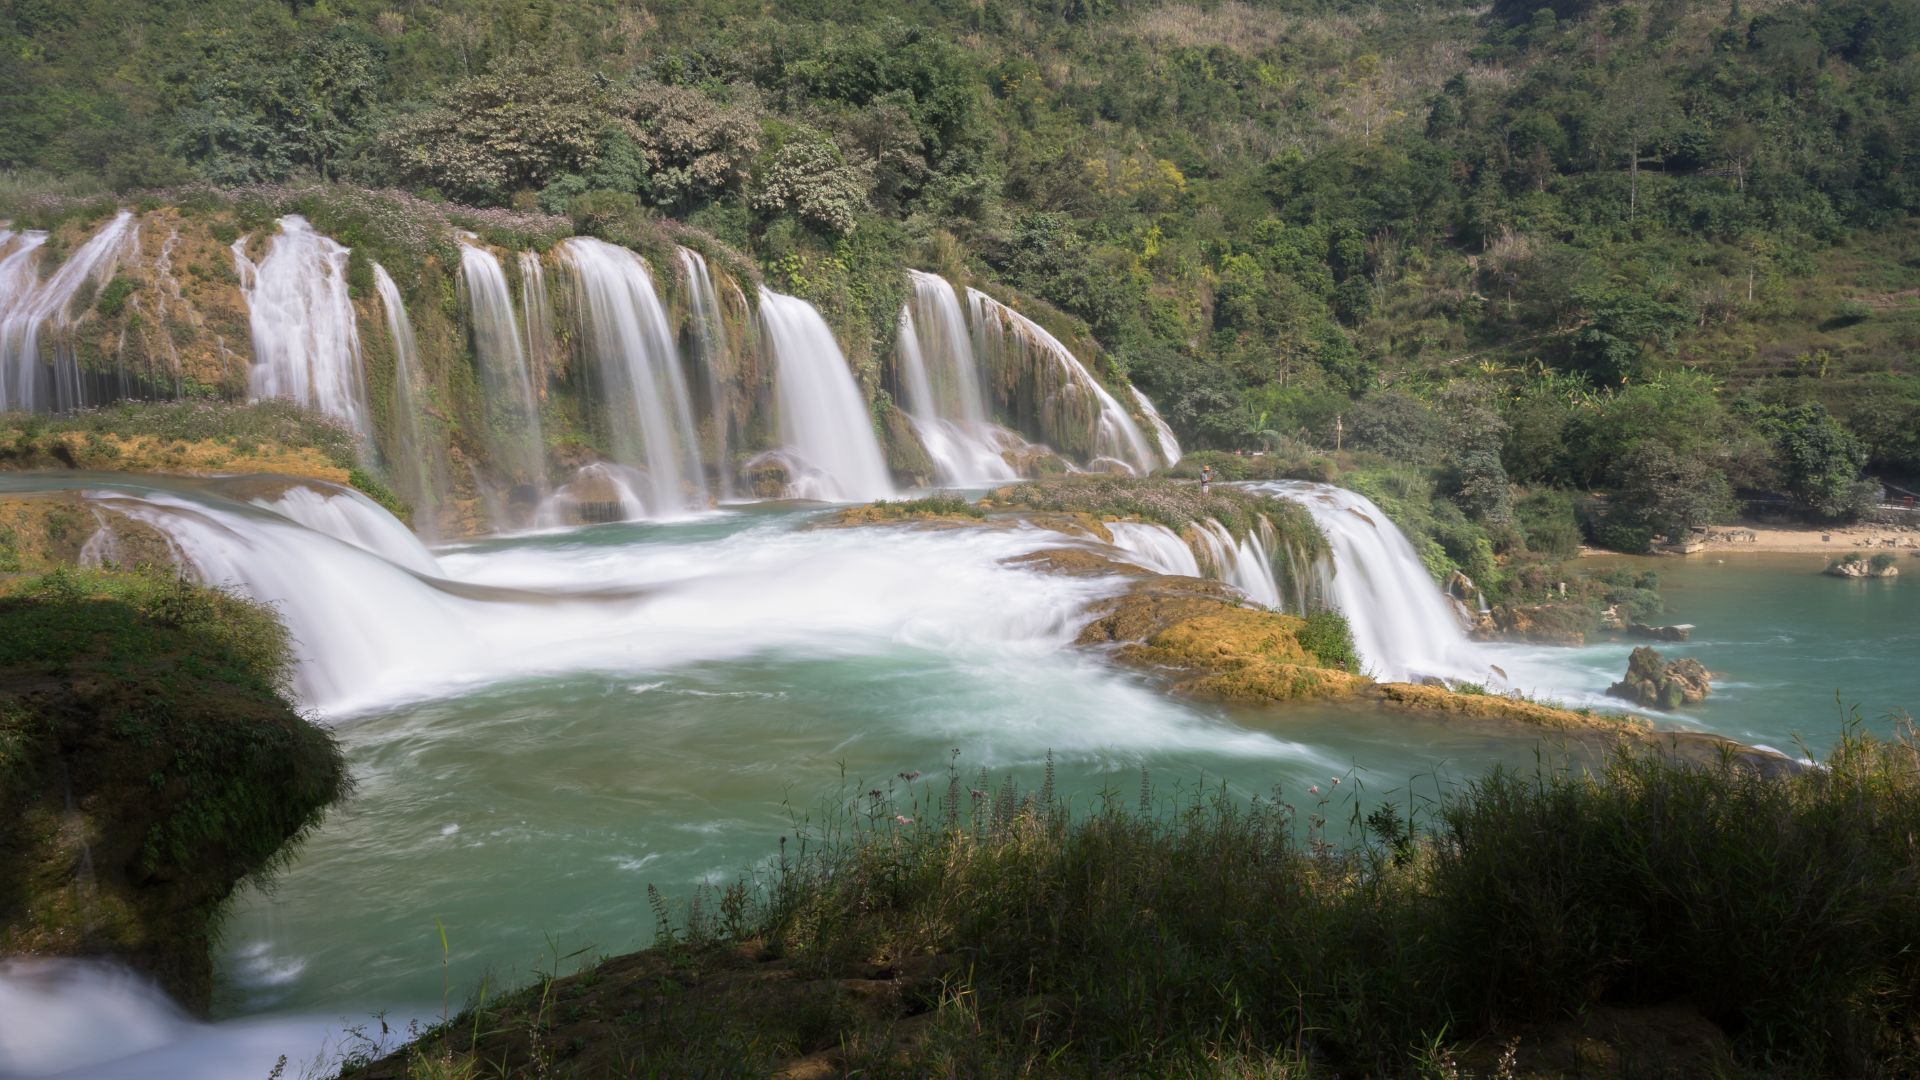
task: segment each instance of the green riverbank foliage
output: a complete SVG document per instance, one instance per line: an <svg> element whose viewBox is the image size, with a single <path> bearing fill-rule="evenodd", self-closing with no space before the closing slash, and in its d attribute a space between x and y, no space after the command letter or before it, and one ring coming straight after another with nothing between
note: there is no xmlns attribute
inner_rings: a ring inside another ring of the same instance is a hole
<svg viewBox="0 0 1920 1080"><path fill-rule="evenodd" d="M345 767L331 734L300 717L285 700L292 661L287 632L269 608L162 573L65 570L0 584L0 865L0 954L117 955L152 974L192 1008L205 1008L211 989L210 935L219 909L242 879L270 874L348 785Z"/></svg>
<svg viewBox="0 0 1920 1080"><path fill-rule="evenodd" d="M1191 448L1360 448L1432 474L1442 496L1491 529L1512 518L1509 485L1609 493L1579 516L1588 538L1627 549L1728 515L1744 496L1777 495L1776 511L1827 521L1861 514L1876 491L1860 477L1920 474L1920 268L1909 243L1920 206L1920 17L1897 0L1731 4L1718 0L1571 0L1549 4L1237 2L990 0L984 4L674 0L646 7L463 0L427 5L368 0L139 6L82 1L9 5L0 20L0 211L29 223L140 190L314 185L309 216L416 287L396 208L542 248L562 229L644 239L675 218L739 250L775 285L823 304L860 365L886 353L908 263L1015 287L1081 323L1102 348L1101 367L1149 392Z"/></svg>
<svg viewBox="0 0 1920 1080"><path fill-rule="evenodd" d="M987 1076L1907 1075L1920 1060L1916 833L1920 833L1920 749L1909 729L1885 741L1850 733L1821 767L1766 779L1732 764L1680 765L1656 748L1623 749L1590 770L1543 761L1536 771L1496 770L1428 802L1403 792L1373 796L1364 812L1334 784L1253 799L1196 791L1169 807L1147 788L1070 808L1051 791L908 773L854 797L818 825L802 824L765 878L705 894L676 925L663 918L658 946L484 1005L393 1060L349 1076L761 1075L797 1061L822 1075ZM1351 812L1353 840L1336 844L1330 819Z"/></svg>

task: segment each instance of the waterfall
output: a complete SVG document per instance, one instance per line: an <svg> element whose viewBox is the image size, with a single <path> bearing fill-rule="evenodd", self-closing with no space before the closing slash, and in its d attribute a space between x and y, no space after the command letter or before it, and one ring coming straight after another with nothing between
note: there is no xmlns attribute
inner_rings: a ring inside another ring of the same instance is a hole
<svg viewBox="0 0 1920 1080"><path fill-rule="evenodd" d="M1332 579L1323 583L1323 592L1348 619L1360 657L1377 679L1408 680L1429 676L1480 681L1488 678L1490 661L1486 652L1469 640L1452 605L1432 579L1405 536L1375 504L1354 492L1324 484L1289 481L1248 485L1253 490L1298 502L1312 514L1333 551Z"/></svg>
<svg viewBox="0 0 1920 1080"><path fill-rule="evenodd" d="M395 565L422 574L437 575L441 572L437 560L412 531L373 501L351 489L313 480L292 481L277 491L233 492L236 497L298 523L309 529L365 550ZM215 482L214 490L228 490L234 485ZM251 482L251 478L242 478L241 483Z"/></svg>
<svg viewBox="0 0 1920 1080"><path fill-rule="evenodd" d="M1130 385L1129 389L1134 399L1156 434L1161 456L1168 466L1176 464L1184 454L1175 434L1158 412L1150 399L1136 387Z"/></svg>
<svg viewBox="0 0 1920 1080"><path fill-rule="evenodd" d="M257 266L246 255L247 237L235 241L231 248L248 308L254 355L249 391L255 400L281 397L340 418L365 439L372 434L357 326L346 277L350 250L316 232L305 218L290 214L278 220L279 232L271 241L266 255Z"/></svg>
<svg viewBox="0 0 1920 1080"><path fill-rule="evenodd" d="M421 378L416 337L399 288L385 269L376 263L374 267L375 282L395 356L394 393L391 409L394 420L392 436L396 448L389 465L402 494L413 506L416 525L430 533L437 518L443 492L445 464L438 441L430 444L422 433L420 392Z"/></svg>
<svg viewBox="0 0 1920 1080"><path fill-rule="evenodd" d="M536 523L542 529L565 528L583 524L596 524L639 519L645 517L645 507L636 490L644 484L644 477L635 471L616 464L596 462L580 467L571 481L557 489L542 505Z"/></svg>
<svg viewBox="0 0 1920 1080"><path fill-rule="evenodd" d="M985 358L1003 406L1016 413L1023 430L1039 432L1048 442L1096 465L1104 463L1136 475L1150 472L1162 463L1134 419L1062 343L1037 323L979 291L967 289L977 352Z"/></svg>
<svg viewBox="0 0 1920 1080"><path fill-rule="evenodd" d="M37 321L25 318L24 309L38 284L36 256L48 237L44 232L30 231L17 237L9 231L0 244L0 318L0 412L32 408L36 405L35 384L39 373L37 346L29 334L37 332Z"/></svg>
<svg viewBox="0 0 1920 1080"><path fill-rule="evenodd" d="M37 280L37 262L48 235L33 230L21 235L18 245L0 261L0 410L67 411L104 400L111 395L90 394L71 343L65 333L80 317L70 309L83 285L106 285L124 256L137 252L138 228L132 212L122 210L62 263L44 283ZM48 328L55 332L44 349L41 339Z"/></svg>
<svg viewBox="0 0 1920 1080"><path fill-rule="evenodd" d="M544 277L544 265L539 252L523 251L517 256L521 278L521 305L525 326L525 351L530 371L546 373L554 346L554 335L551 317L551 307Z"/></svg>
<svg viewBox="0 0 1920 1080"><path fill-rule="evenodd" d="M765 343L774 363L779 428L788 460L790 489L793 497L838 502L863 501L888 497L893 489L868 407L826 322L810 303L764 289L760 290L760 315Z"/></svg>
<svg viewBox="0 0 1920 1080"><path fill-rule="evenodd" d="M994 483L1015 479L1017 475L1000 452L1005 435L990 422L990 412L964 315L952 286L937 275L909 270L914 295L900 312L896 366L906 412L934 464L937 483L952 485Z"/></svg>
<svg viewBox="0 0 1920 1080"><path fill-rule="evenodd" d="M582 332L601 387L613 451L618 462L645 472L647 514L663 518L706 506L704 471L691 404L669 323L645 262L635 253L596 239L576 236L561 243L559 250L575 279Z"/></svg>
<svg viewBox="0 0 1920 1080"><path fill-rule="evenodd" d="M1113 545L1129 556L1130 561L1161 574L1192 577L1204 576L1193 549L1168 527L1155 523L1123 522L1108 522L1107 527L1113 538Z"/></svg>
<svg viewBox="0 0 1920 1080"><path fill-rule="evenodd" d="M529 501L536 502L546 493L546 466L538 398L502 265L493 253L465 236L460 246L461 262L460 279L469 314L469 326L480 374L487 421L484 435L494 466L505 474L517 491L531 490ZM518 522L495 522L502 528Z"/></svg>
<svg viewBox="0 0 1920 1080"><path fill-rule="evenodd" d="M1236 541L1228 529L1216 520L1209 518L1193 523L1188 532L1200 555L1199 564L1208 576L1232 584L1257 603L1270 609L1283 610L1284 606L1265 545L1257 533L1251 532L1243 539Z"/></svg>
<svg viewBox="0 0 1920 1080"><path fill-rule="evenodd" d="M302 705L332 711L391 696L391 687L409 680L408 666L449 673L498 662L472 628L482 603L453 595L362 547L304 526L287 514L309 513L314 508L281 502L273 512L220 499L186 497L158 491L129 495L108 491L89 493L97 505L153 527L171 538L186 569L205 584L237 588L254 599L277 606L295 644L297 664L293 689Z"/></svg>
<svg viewBox="0 0 1920 1080"><path fill-rule="evenodd" d="M705 376L712 420L712 445L715 452L719 499L727 501L734 497L732 438L725 374L731 375L734 365L722 312L707 263L700 253L680 246L678 257L691 294L693 325Z"/></svg>

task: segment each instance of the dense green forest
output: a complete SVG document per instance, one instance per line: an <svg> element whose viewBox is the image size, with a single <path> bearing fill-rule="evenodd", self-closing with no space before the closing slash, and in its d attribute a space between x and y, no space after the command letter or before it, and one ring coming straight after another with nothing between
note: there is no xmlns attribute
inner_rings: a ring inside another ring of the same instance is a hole
<svg viewBox="0 0 1920 1080"><path fill-rule="evenodd" d="M1493 537L1549 538L1570 529L1577 501L1554 489L1611 495L1582 521L1590 536L1626 549L1729 514L1744 496L1771 496L1815 520L1857 516L1887 480L1920 475L1920 8L1900 0L1562 0L1156 3L1149 0L804 0L767 6L730 0L197 0L0 0L0 207L30 208L43 196L313 179L410 190L432 199L570 214L580 229L611 234L649 215L684 219L732 243L795 292L854 296L906 263L966 264L1075 315L1195 448L1338 447L1430 467L1454 506Z"/></svg>

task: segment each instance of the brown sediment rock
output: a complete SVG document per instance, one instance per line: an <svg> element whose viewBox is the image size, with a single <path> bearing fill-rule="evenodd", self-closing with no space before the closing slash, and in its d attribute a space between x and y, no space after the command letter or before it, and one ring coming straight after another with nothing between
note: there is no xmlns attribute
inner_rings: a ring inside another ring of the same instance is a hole
<svg viewBox="0 0 1920 1080"><path fill-rule="evenodd" d="M1501 694L1485 693L1465 693L1443 686L1388 683L1376 685L1372 696L1377 702L1393 708L1478 721L1489 721L1538 729L1623 731L1647 729L1644 720L1614 714L1584 713Z"/></svg>
<svg viewBox="0 0 1920 1080"><path fill-rule="evenodd" d="M1585 643L1587 632L1594 627L1595 618L1591 610L1581 603L1543 603L1539 604L1502 604L1493 608L1489 617L1476 627L1474 636L1481 639L1506 640L1555 645L1580 645Z"/></svg>
<svg viewBox="0 0 1920 1080"><path fill-rule="evenodd" d="M1362 676L1325 665L1301 645L1298 635L1304 621L1294 616L1245 605L1238 593L1218 581L1166 576L1128 568L1141 579L1130 591L1105 603L1076 640L1081 646L1115 646L1114 659L1133 666L1170 673L1176 691L1222 700L1260 704L1351 696L1372 684ZM1062 560L1084 569L1111 561L1092 551L1079 557L1061 553Z"/></svg>
<svg viewBox="0 0 1920 1080"><path fill-rule="evenodd" d="M28 443L17 432L15 445L0 447L0 457L8 468L22 470L69 468L131 473L165 473L179 475L208 475L238 473L269 473L314 478L342 484L349 483L349 472L316 448L263 443L242 444L214 439L182 440L146 435L123 436L71 430L39 436Z"/></svg>
<svg viewBox="0 0 1920 1080"><path fill-rule="evenodd" d="M172 564L172 543L158 529L69 491L0 495L0 574L41 571L81 563L91 541L95 544L95 560L129 567Z"/></svg>

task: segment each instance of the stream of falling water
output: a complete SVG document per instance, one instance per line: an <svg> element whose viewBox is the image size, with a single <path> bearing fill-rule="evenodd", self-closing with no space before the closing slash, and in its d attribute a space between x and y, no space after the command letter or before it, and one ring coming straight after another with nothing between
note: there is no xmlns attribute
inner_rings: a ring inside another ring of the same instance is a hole
<svg viewBox="0 0 1920 1080"><path fill-rule="evenodd" d="M234 241L232 252L249 314L255 351L249 388L254 399L286 398L340 418L364 438L371 438L372 430L356 317L347 283L349 249L316 232L305 218L291 214L280 219L265 256L257 265L247 256L247 237Z"/></svg>

